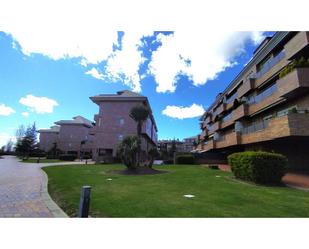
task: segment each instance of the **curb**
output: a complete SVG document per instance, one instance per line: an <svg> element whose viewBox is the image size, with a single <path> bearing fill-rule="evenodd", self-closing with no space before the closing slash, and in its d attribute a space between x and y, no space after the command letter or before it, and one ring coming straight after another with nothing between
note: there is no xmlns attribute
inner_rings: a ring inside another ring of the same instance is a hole
<svg viewBox="0 0 309 249"><path fill-rule="evenodd" d="M46 173L40 168L44 178L44 183L41 190L41 196L43 201L52 214L55 218L69 218L69 216L54 202L48 192L48 177Z"/></svg>

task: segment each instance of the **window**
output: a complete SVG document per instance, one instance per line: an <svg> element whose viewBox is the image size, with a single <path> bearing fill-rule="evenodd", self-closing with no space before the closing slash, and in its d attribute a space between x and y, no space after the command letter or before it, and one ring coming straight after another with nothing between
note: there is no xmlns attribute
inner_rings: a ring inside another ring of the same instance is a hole
<svg viewBox="0 0 309 249"><path fill-rule="evenodd" d="M124 125L124 118L120 118L119 121L119 123L121 126Z"/></svg>
<svg viewBox="0 0 309 249"><path fill-rule="evenodd" d="M118 139L119 141L123 140L123 135L121 134L118 135Z"/></svg>
<svg viewBox="0 0 309 249"><path fill-rule="evenodd" d="M114 149L104 149L100 148L99 151L99 156L112 156L113 150Z"/></svg>
<svg viewBox="0 0 309 249"><path fill-rule="evenodd" d="M68 147L72 147L72 144L71 143L67 144L70 146Z"/></svg>
<svg viewBox="0 0 309 249"><path fill-rule="evenodd" d="M99 118L98 121L98 125L100 128L101 124L101 118Z"/></svg>

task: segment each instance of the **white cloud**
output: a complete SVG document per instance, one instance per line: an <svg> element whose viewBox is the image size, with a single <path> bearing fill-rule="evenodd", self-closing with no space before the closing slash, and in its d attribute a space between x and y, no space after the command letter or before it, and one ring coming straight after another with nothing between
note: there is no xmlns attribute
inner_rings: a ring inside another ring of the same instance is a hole
<svg viewBox="0 0 309 249"><path fill-rule="evenodd" d="M210 32L197 30L188 32L178 31L170 35L159 34L157 38L162 44L157 50L153 52L149 67L149 71L155 78L157 85L156 92L174 92L176 89L177 79L179 75L187 75L192 80L194 85L196 86L205 84L208 80L212 80L216 78L219 73L223 72L226 68L236 65L235 57L245 52L245 43L250 41L257 45L263 38L262 32L228 32L224 31Z"/></svg>
<svg viewBox="0 0 309 249"><path fill-rule="evenodd" d="M108 25L102 25L102 18L105 14L101 8L95 8L99 1L86 5L82 2L74 1L74 5L71 1L46 1L42 2L33 0L30 0L26 3L15 0L6 1L5 6L1 5L0 12L1 19L0 30L11 34L20 43L23 53L29 55L33 53L39 53L47 56L55 60L68 57L80 57L85 59L83 63L98 63L107 58L112 51L113 43L117 43L117 31L107 29ZM23 20L18 22L15 17L18 16L18 20Z"/></svg>
<svg viewBox="0 0 309 249"><path fill-rule="evenodd" d="M6 104L0 104L0 116L8 116L16 112L13 108L10 107L5 105Z"/></svg>
<svg viewBox="0 0 309 249"><path fill-rule="evenodd" d="M114 51L108 59L106 67L106 75L115 81L122 80L124 84L129 86L133 91L140 92L141 90L141 77L138 72L140 65L144 62L146 58L142 55L142 51L139 50L139 47L143 45L141 39L145 36L152 36L153 32L149 33L137 32L131 31L133 32L126 32L122 39L122 49Z"/></svg>
<svg viewBox="0 0 309 249"><path fill-rule="evenodd" d="M166 108L161 113L169 117L180 119L193 118L203 115L203 114L205 111L202 105L198 105L194 103L191 106L187 107L170 105L166 106Z"/></svg>
<svg viewBox="0 0 309 249"><path fill-rule="evenodd" d="M145 59L138 47L142 45L141 38L152 34L151 32L135 31L131 29L124 34L122 41L122 49L113 51L113 44L118 45L118 36L116 31L119 26L116 21L116 29L111 26L110 17L115 17L109 9L113 10L118 4L114 1L113 5L102 7L102 1L98 0L84 1L64 1L56 0L43 2L35 0L22 1L10 0L0 6L0 30L12 35L15 40L13 46L18 47L15 41L19 43L23 53L27 55L38 53L45 55L55 60L63 58L79 58L81 66L85 68L85 72L100 79L115 81L121 81L138 93L141 89L141 77L138 71L140 65ZM149 72L154 76L157 83L157 92L175 92L177 85L177 76L181 74L187 75L193 82L194 86L203 85L209 80L216 78L218 74L227 68L235 65L235 57L244 51L244 46L247 41L251 41L256 45L263 37L262 32L229 32L225 30L213 31L192 27L191 31L181 30L170 36L159 35L158 39L163 43L152 55L152 60L149 66ZM106 72L97 65L106 60ZM95 67L99 74L95 74L94 69L89 70L88 66ZM141 23L138 17L129 20L137 20ZM190 66L186 60L191 60ZM128 23L126 27L133 27ZM143 22L148 21L144 17ZM123 8L126 13L129 11Z"/></svg>
<svg viewBox="0 0 309 249"><path fill-rule="evenodd" d="M22 112L22 116L27 117L29 116L29 112Z"/></svg>
<svg viewBox="0 0 309 249"><path fill-rule="evenodd" d="M103 80L104 78L103 74L100 73L97 69L93 67L93 68L85 73L85 74L90 75L95 78L98 79Z"/></svg>
<svg viewBox="0 0 309 249"><path fill-rule="evenodd" d="M58 104L55 100L47 98L48 97L37 97L30 94L29 94L19 100L19 104L20 103L26 106L27 106L29 111L34 112L41 114L46 113L52 113L55 106L58 106Z"/></svg>

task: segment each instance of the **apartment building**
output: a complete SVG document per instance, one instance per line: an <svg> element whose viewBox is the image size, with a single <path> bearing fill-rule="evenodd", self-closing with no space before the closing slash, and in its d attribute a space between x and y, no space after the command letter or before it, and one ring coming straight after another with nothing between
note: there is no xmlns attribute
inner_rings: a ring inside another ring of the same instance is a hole
<svg viewBox="0 0 309 249"><path fill-rule="evenodd" d="M67 154L74 154L79 157L81 153L86 154L91 154L93 145L93 136L91 133L91 129L93 125L91 121L81 116L77 116L70 120L62 120L55 122L56 126L51 127L51 129L42 129L37 131L40 133L40 149L41 149L47 152L53 147L55 143L58 149Z"/></svg>
<svg viewBox="0 0 309 249"><path fill-rule="evenodd" d="M183 141L183 150L186 152L190 152L194 150L195 145L197 141L197 137L195 136L191 136L193 137L184 138Z"/></svg>
<svg viewBox="0 0 309 249"><path fill-rule="evenodd" d="M60 129L60 126L51 126L50 129L42 129L38 130L39 134L40 134L39 139L39 148L44 151L47 152L51 150L54 146L54 144L58 142L59 133Z"/></svg>
<svg viewBox="0 0 309 249"><path fill-rule="evenodd" d="M184 142L179 140L180 139L166 139L164 140L159 140L157 144L158 151L162 151L169 152L174 149L176 153L177 152L184 152Z"/></svg>
<svg viewBox="0 0 309 249"><path fill-rule="evenodd" d="M198 137L198 144L196 148L199 153L215 152L227 155L237 151L258 150L271 151L281 153L287 156L291 167L298 168L309 168L309 69L308 65L309 49L309 32L276 32L273 37L267 37L255 51L251 60L228 86L214 101L201 118L200 123L201 133Z"/></svg>
<svg viewBox="0 0 309 249"><path fill-rule="evenodd" d="M141 158L143 159L147 156L147 152L151 147L156 146L157 140L157 128L148 99L144 96L127 90L120 91L115 94L102 94L91 97L90 98L93 102L99 106L99 113L94 116L95 124L92 130L94 135L93 148L93 159L97 161L112 161L117 155L117 147L119 143L125 136L132 135L137 135L137 124L129 115L131 109L137 105L143 105L150 109L150 116L144 123L142 127L142 139L141 143L142 153Z"/></svg>
<svg viewBox="0 0 309 249"><path fill-rule="evenodd" d="M173 139L159 140L157 144L158 150L161 151L165 151L169 152L172 148L174 145L175 147L176 152L184 153L188 153L194 150L194 144L196 143L197 139L196 135L191 137L185 138L182 140L177 139Z"/></svg>

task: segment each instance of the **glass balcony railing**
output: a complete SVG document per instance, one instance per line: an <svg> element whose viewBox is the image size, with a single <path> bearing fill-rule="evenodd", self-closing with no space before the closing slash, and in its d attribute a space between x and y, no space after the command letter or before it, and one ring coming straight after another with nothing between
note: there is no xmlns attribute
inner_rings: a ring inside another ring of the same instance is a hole
<svg viewBox="0 0 309 249"><path fill-rule="evenodd" d="M258 103L262 101L268 97L270 96L277 91L278 88L276 82L275 84L269 87L265 90L259 94L254 96L254 95L249 97L247 101L247 104L253 104Z"/></svg>
<svg viewBox="0 0 309 249"><path fill-rule="evenodd" d="M232 117L232 112L222 118L222 121L225 122L231 119Z"/></svg>
<svg viewBox="0 0 309 249"><path fill-rule="evenodd" d="M281 52L271 59L264 64L260 71L256 73L255 78L258 79L264 75L266 73L274 66L280 62L285 56L285 52L283 49Z"/></svg>
<svg viewBox="0 0 309 249"><path fill-rule="evenodd" d="M226 102L224 103L228 104L234 101L237 97L237 92L234 93L234 94L227 99L226 98Z"/></svg>
<svg viewBox="0 0 309 249"><path fill-rule="evenodd" d="M246 126L242 127L241 132L242 134L246 134L253 133L257 131L259 131L267 128L269 123L269 119L265 120L263 120L256 122L254 122Z"/></svg>

